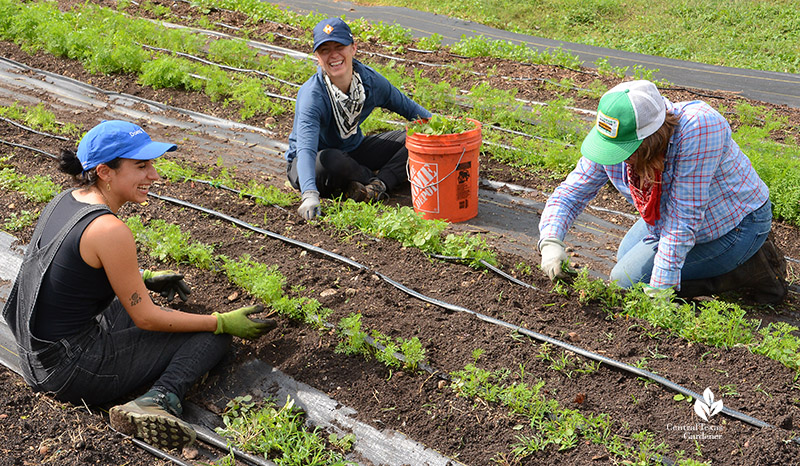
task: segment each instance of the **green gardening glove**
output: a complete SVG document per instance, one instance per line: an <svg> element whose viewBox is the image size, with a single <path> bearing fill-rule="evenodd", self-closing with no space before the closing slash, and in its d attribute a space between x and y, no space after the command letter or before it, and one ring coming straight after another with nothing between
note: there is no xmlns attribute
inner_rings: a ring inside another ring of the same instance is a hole
<svg viewBox="0 0 800 466"><path fill-rule="evenodd" d="M217 328L213 334L219 334L224 333L246 339L255 339L259 337L276 326L278 324L272 319L250 319L247 315L260 312L264 309L262 305L252 305L224 313L215 312L211 314L217 318Z"/></svg>
<svg viewBox="0 0 800 466"><path fill-rule="evenodd" d="M157 292L162 296L166 298L168 302L172 302L176 293L182 301L186 302L191 291L183 279L184 275L170 270L160 271L143 270L142 275L145 285L149 290Z"/></svg>

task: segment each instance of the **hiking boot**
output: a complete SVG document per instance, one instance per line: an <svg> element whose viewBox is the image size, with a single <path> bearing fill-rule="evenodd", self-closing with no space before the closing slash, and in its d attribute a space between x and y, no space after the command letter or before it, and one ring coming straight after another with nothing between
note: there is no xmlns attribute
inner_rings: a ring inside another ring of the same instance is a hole
<svg viewBox="0 0 800 466"><path fill-rule="evenodd" d="M125 404L116 406L110 409L109 414L111 426L118 431L138 438L154 446L166 449L179 449L195 441L196 433L190 425L177 417L183 411L180 402L175 394L171 393L165 394L156 390L151 390L143 395Z"/></svg>
<svg viewBox="0 0 800 466"><path fill-rule="evenodd" d="M383 201L389 199L386 186L384 182L377 178L373 178L370 183L365 186L366 192L366 201Z"/></svg>
<svg viewBox="0 0 800 466"><path fill-rule="evenodd" d="M677 296L685 298L714 295L734 290L743 292L749 299L760 304L778 304L784 299L788 291L788 287L785 280L786 272L786 262L783 255L774 243L771 232L764 244L755 255L734 270L720 276L682 282Z"/></svg>
<svg viewBox="0 0 800 466"><path fill-rule="evenodd" d="M362 202L366 200L367 196L367 190L365 186L361 183L357 181L351 181L348 185L344 193L345 198L351 199L357 202Z"/></svg>
<svg viewBox="0 0 800 466"><path fill-rule="evenodd" d="M387 189L383 181L377 178L373 178L367 185L365 185L357 181L351 181L346 189L344 194L346 198L352 199L357 202L363 202L382 201L388 199Z"/></svg>

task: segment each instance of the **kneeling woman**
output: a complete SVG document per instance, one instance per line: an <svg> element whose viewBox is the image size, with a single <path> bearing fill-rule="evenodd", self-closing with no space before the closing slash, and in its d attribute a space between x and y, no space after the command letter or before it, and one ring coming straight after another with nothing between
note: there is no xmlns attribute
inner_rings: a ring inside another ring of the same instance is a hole
<svg viewBox="0 0 800 466"><path fill-rule="evenodd" d="M649 295L659 294L659 289L674 288L681 297L716 294L732 290L747 291L756 302L779 303L786 294L785 261L769 237L772 215L768 189L731 136L732 131L727 121L707 104L699 101L673 103L660 95L654 83L640 80L621 83L607 92L599 102L596 123L581 145L582 157L575 168L547 201L539 227L542 268L551 279L565 275L562 265L567 259L563 240L574 219L609 181L642 215L622 240L610 278L626 289L642 281Z"/></svg>
<svg viewBox="0 0 800 466"><path fill-rule="evenodd" d="M43 209L3 314L17 340L21 365L26 381L37 391L49 392L62 401L95 404L110 402L150 382L152 388L136 400L110 409L111 426L162 447L176 448L192 442L196 436L192 428L178 417L182 412L181 401L192 384L221 360L234 337L256 338L274 326L274 321L253 321L246 316L261 309L256 305L221 314L203 315L187 313L155 305L148 295L148 288L184 297L188 289L179 274L140 274L133 232L115 215L126 202L144 203L151 184L159 178L152 161L177 146L151 140L141 127L125 121L105 121L88 132L80 142L77 152L62 151L59 169L75 177L81 186L61 193Z"/></svg>

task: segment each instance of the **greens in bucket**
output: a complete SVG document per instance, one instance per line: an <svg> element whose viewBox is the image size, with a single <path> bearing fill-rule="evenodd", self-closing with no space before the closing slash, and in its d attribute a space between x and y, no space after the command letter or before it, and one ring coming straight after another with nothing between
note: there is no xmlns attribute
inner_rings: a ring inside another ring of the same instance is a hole
<svg viewBox="0 0 800 466"><path fill-rule="evenodd" d="M428 121L416 121L408 125L407 135L411 135L418 133L429 135L433 135L456 134L465 132L476 128L475 123L463 117L456 118L437 115L433 115Z"/></svg>

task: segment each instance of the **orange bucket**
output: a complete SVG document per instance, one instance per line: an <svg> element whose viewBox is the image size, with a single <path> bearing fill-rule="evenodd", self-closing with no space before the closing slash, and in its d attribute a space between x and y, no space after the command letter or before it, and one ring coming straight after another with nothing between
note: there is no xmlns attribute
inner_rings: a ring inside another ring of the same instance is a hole
<svg viewBox="0 0 800 466"><path fill-rule="evenodd" d="M421 213L424 219L442 219L452 222L460 222L468 220L476 216L478 211L478 158L482 139L480 121L468 119L474 123L476 128L462 133L437 135L430 135L419 133L407 135L405 144L408 150L408 179L410 183L414 210Z"/></svg>

